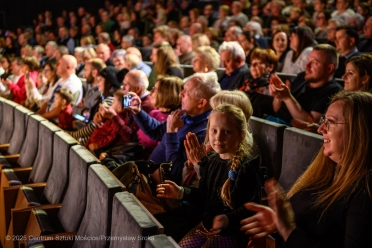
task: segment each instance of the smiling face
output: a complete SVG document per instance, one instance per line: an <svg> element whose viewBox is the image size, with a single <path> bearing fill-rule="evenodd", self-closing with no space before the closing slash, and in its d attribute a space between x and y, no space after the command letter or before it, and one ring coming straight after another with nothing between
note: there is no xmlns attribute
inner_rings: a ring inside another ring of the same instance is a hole
<svg viewBox="0 0 372 248"><path fill-rule="evenodd" d="M345 119L343 115L343 106L344 104L340 101L336 101L330 105L325 116L329 123L329 127L328 131L325 124L321 125L318 130L318 133L322 134L324 143L324 155L328 156L332 160L337 163L340 163L345 147L345 143L344 134L346 131L345 123Z"/></svg>
<svg viewBox="0 0 372 248"><path fill-rule="evenodd" d="M313 82L315 83L329 77L328 70L328 66L326 59L324 59L325 53L322 51L318 50L314 50L312 51L311 51L308 58L308 62L306 66L305 79L308 82Z"/></svg>
<svg viewBox="0 0 372 248"><path fill-rule="evenodd" d="M273 38L273 47L276 52L283 53L287 49L288 45L288 41L286 33L282 32L277 32Z"/></svg>
<svg viewBox="0 0 372 248"><path fill-rule="evenodd" d="M232 125L231 116L224 113L218 112L212 112L209 117L209 128L208 132L209 138L209 142L213 149L215 151L219 154L221 159L229 159L233 157L236 152L238 148L239 144L242 140L242 136L239 132L235 125Z"/></svg>

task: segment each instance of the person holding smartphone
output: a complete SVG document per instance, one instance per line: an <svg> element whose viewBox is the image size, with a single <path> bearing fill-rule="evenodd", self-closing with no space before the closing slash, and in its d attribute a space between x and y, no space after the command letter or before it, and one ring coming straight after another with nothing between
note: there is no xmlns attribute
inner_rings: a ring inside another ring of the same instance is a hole
<svg viewBox="0 0 372 248"><path fill-rule="evenodd" d="M40 67L40 63L39 62L35 57L31 56L27 56L22 59L22 71L24 74L18 81L17 83L13 83L12 81L8 80L4 81L4 83L9 89L13 95L13 96L12 100L17 103L20 104L24 104L27 98L26 91L26 82L31 79L35 82L36 88L38 84L37 78L38 72L38 71Z"/></svg>

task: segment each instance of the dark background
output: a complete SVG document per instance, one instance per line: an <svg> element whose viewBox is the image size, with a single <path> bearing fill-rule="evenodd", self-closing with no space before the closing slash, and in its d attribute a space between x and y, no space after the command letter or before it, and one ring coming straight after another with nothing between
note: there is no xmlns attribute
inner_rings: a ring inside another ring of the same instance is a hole
<svg viewBox="0 0 372 248"><path fill-rule="evenodd" d="M53 21L55 24L55 18L60 15L63 9L65 9L68 11L72 10L77 11L78 7L83 6L89 11L93 11L93 14L96 14L98 9L99 8L104 6L104 0L0 0L0 29L14 29L20 26L32 26L32 20L37 17L37 14L43 12L48 9L52 11L53 15ZM116 2L115 0L110 2Z"/></svg>

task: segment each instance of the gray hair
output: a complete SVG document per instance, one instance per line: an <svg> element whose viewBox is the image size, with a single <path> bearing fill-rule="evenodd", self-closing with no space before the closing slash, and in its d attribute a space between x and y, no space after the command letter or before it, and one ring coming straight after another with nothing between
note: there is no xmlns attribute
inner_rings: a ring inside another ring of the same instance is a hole
<svg viewBox="0 0 372 248"><path fill-rule="evenodd" d="M219 48L219 53L220 55L222 51L230 51L232 55L234 60L238 58L236 57L240 57L244 62L246 58L244 50L238 42L234 41L226 42L226 41L222 43Z"/></svg>
<svg viewBox="0 0 372 248"><path fill-rule="evenodd" d="M243 33L243 31L241 27L237 26L233 26L229 28L232 30L233 34L233 35L237 36Z"/></svg>
<svg viewBox="0 0 372 248"><path fill-rule="evenodd" d="M216 50L210 46L201 46L196 49L195 52L198 53L202 54L202 55L206 61L208 61L214 71L218 71L217 70L220 64L220 57Z"/></svg>
<svg viewBox="0 0 372 248"><path fill-rule="evenodd" d="M131 35L126 35L121 38L124 39L126 43L130 43L134 44L135 40L133 36Z"/></svg>
<svg viewBox="0 0 372 248"><path fill-rule="evenodd" d="M80 53L79 54L84 52L85 50L85 48L81 47L75 47L74 52Z"/></svg>
<svg viewBox="0 0 372 248"><path fill-rule="evenodd" d="M55 49L59 48L58 47L58 44L54 41L49 41L49 43L48 41L46 45L49 45Z"/></svg>
<svg viewBox="0 0 372 248"><path fill-rule="evenodd" d="M251 31L254 31L255 34L258 34L262 36L263 35L262 28L260 23L255 21L250 21L248 22L247 22L246 26L249 25Z"/></svg>
<svg viewBox="0 0 372 248"><path fill-rule="evenodd" d="M203 98L209 101L210 99L220 91L221 91L220 85L214 76L204 73L196 73L188 80L193 80L196 84L196 85L193 92L195 96L195 97L200 99Z"/></svg>
<svg viewBox="0 0 372 248"><path fill-rule="evenodd" d="M115 50L114 50L111 56L112 59L116 57L121 57L123 60L126 54L126 51L123 49L117 49Z"/></svg>
<svg viewBox="0 0 372 248"><path fill-rule="evenodd" d="M45 53L45 49L41 46L39 45L35 45L33 49L35 51L39 54L42 55Z"/></svg>

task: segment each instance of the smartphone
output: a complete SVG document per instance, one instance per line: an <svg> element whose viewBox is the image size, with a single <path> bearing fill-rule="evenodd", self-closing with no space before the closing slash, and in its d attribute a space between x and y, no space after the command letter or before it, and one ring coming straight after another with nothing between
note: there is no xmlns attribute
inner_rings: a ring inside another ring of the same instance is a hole
<svg viewBox="0 0 372 248"><path fill-rule="evenodd" d="M104 102L105 99L103 94L101 94L101 96L102 102L101 100L102 104L106 107L110 107L109 106L105 100Z"/></svg>
<svg viewBox="0 0 372 248"><path fill-rule="evenodd" d="M132 98L132 96L128 94L129 95L124 95L123 98L123 108L128 108L130 106Z"/></svg>
<svg viewBox="0 0 372 248"><path fill-rule="evenodd" d="M83 116L78 114L73 114L73 117L78 120L83 122L87 123L90 121Z"/></svg>

